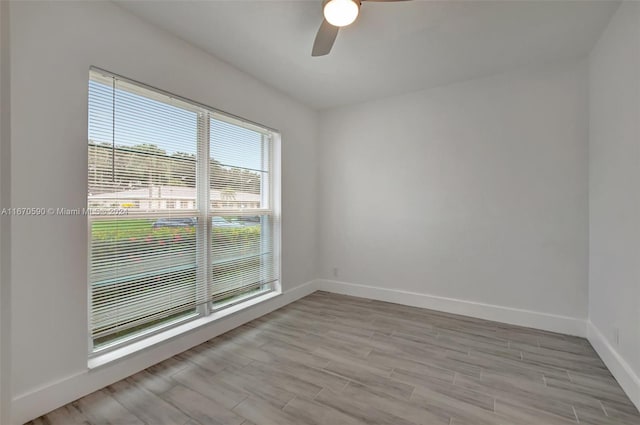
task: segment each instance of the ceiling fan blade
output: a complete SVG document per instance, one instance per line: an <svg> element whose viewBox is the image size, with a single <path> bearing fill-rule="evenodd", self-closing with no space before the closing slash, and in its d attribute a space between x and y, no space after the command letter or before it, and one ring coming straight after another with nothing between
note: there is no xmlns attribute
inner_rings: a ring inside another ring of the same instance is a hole
<svg viewBox="0 0 640 425"><path fill-rule="evenodd" d="M321 56L326 55L330 52L335 40L339 30L339 27L334 26L330 24L324 19L321 25L316 36L312 50L312 56Z"/></svg>

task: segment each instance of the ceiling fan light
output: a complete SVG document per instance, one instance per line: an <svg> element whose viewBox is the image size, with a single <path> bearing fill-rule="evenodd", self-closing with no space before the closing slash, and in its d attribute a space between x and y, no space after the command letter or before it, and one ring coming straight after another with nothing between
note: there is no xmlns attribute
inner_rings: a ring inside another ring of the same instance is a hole
<svg viewBox="0 0 640 425"><path fill-rule="evenodd" d="M359 4L353 0L329 0L324 6L323 11L325 19L332 25L337 27L341 27L349 25L355 21L359 13Z"/></svg>

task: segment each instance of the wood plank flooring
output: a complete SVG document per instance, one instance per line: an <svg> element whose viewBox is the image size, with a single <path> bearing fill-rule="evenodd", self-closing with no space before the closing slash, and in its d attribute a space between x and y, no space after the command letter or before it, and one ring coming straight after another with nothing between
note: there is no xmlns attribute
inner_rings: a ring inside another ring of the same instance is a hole
<svg viewBox="0 0 640 425"><path fill-rule="evenodd" d="M590 345L585 339L382 302L317 292L283 308L41 417L30 423L54 425L97 424L200 425L213 424L236 425L342 425L372 424L413 425L633 425L640 425L640 415Z"/></svg>

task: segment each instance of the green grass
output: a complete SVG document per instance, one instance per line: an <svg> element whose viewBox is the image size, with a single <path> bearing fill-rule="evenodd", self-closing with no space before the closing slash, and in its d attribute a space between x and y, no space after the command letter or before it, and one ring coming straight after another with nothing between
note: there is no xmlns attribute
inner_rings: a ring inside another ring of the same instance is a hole
<svg viewBox="0 0 640 425"><path fill-rule="evenodd" d="M148 219L121 219L115 220L94 221L92 224L92 235L93 239L116 239L134 237L141 237L146 236L152 233L153 229L152 227L154 220Z"/></svg>
<svg viewBox="0 0 640 425"><path fill-rule="evenodd" d="M119 229L136 228L145 227L150 229L152 226L154 220L150 219L120 219L116 220L112 220L94 221L93 226L94 229L100 229L98 230L106 229L121 228Z"/></svg>

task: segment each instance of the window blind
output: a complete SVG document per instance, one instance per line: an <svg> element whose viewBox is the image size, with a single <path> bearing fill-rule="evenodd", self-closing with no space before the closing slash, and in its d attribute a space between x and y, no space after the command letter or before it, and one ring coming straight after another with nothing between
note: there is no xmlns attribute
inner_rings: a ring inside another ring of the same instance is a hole
<svg viewBox="0 0 640 425"><path fill-rule="evenodd" d="M214 215L212 234L211 278L210 293L214 302L223 302L248 292L259 290L276 280L273 257L274 218L269 194L271 161L270 152L270 137L262 133L226 122L220 119L211 118L210 123L210 149L211 155L210 192ZM248 228L241 229L232 226L216 225L225 215L235 221L241 221L248 224Z"/></svg>
<svg viewBox="0 0 640 425"><path fill-rule="evenodd" d="M90 241L89 281L91 294L90 329L93 349L99 349L176 322L206 314L240 298L274 289L278 267L277 245L279 226L273 203L273 132L179 98L100 71L91 70L89 84L88 190Z"/></svg>

